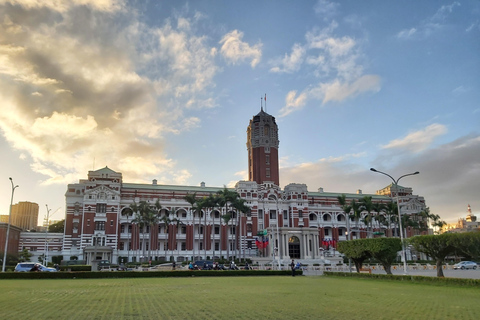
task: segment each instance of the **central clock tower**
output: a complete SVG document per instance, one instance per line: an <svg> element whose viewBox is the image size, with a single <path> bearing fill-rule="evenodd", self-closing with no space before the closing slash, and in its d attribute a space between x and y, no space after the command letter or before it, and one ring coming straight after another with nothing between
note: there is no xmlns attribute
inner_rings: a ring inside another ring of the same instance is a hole
<svg viewBox="0 0 480 320"><path fill-rule="evenodd" d="M249 181L255 181L259 184L266 182L272 182L278 186L279 184L279 173L278 150L279 143L278 136L278 128L274 117L263 111L263 106L260 112L251 119L247 131L247 145L248 155L249 177Z"/></svg>

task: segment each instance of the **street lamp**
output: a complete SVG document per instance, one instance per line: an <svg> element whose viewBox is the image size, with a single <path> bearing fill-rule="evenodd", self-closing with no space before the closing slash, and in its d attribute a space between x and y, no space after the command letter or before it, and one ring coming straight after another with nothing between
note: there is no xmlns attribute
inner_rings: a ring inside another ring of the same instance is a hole
<svg viewBox="0 0 480 320"><path fill-rule="evenodd" d="M5 272L6 261L8 245L9 237L10 226L11 220L11 211L12 209L14 192L18 185L14 185L12 178L10 176L9 180L11 181L12 189L11 196L11 200L9 212L9 216L7 228L5 245L3 261L2 268L2 272Z"/></svg>
<svg viewBox="0 0 480 320"><path fill-rule="evenodd" d="M48 242L47 237L48 239L49 220L49 211L50 213L51 209L49 209L47 204L46 203L46 208L47 212L46 221L45 238L45 242L44 249L45 247L44 261L44 265L47 266L48 262Z"/></svg>
<svg viewBox="0 0 480 320"><path fill-rule="evenodd" d="M346 240L348 241L349 240L350 232L349 227L347 231L345 231ZM351 274L351 257L349 257L349 271ZM348 225L347 226L348 228Z"/></svg>
<svg viewBox="0 0 480 320"><path fill-rule="evenodd" d="M373 168L370 168L371 171L385 175L392 179L393 182L395 186L396 194L396 201L398 213L399 221L399 229L402 246L402 250L404 269L404 273L407 274L406 252L402 228L401 210L399 204L399 198L398 183L403 177L420 174L419 173L419 171L412 173L407 174L400 176L396 181L393 177L386 173L377 170Z"/></svg>

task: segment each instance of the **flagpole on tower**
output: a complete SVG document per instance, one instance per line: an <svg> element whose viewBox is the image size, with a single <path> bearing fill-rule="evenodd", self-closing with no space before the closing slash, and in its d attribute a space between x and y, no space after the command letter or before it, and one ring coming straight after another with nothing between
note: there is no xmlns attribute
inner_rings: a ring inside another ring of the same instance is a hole
<svg viewBox="0 0 480 320"><path fill-rule="evenodd" d="M265 99L264 97L265 101L265 112L267 112L267 108L266 97L266 93L265 95Z"/></svg>

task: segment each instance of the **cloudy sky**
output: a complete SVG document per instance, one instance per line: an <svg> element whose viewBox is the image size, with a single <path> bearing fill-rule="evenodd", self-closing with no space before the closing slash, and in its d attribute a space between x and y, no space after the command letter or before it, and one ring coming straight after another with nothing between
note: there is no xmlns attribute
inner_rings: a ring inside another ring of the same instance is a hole
<svg viewBox="0 0 480 320"><path fill-rule="evenodd" d="M267 95L265 110L276 117L279 126L281 187L293 182L306 183L312 192L322 186L326 192L355 193L358 188L370 194L390 183L389 178L369 171L370 166L396 177L419 170L421 175L405 178L399 184L413 187L414 193L424 196L432 212L451 222L465 216L468 203L480 217L480 1L432 1L214 1L16 0L0 0L0 150L2 157L0 169L0 213L8 213L11 191L10 176L18 186L13 202L32 201L40 204L40 220L45 216L47 203L57 220L63 217L65 185L86 178L88 171L106 166L122 173L126 182L148 182L157 178L159 183L197 185L203 181L209 186L231 185L247 177L246 128L251 117L260 111L261 98Z"/></svg>

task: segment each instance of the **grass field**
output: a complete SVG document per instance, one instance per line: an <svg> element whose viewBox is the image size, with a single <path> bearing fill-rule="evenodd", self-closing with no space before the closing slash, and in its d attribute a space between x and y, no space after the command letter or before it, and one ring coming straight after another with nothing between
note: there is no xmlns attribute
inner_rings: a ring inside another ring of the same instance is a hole
<svg viewBox="0 0 480 320"><path fill-rule="evenodd" d="M83 320L100 319L376 319L480 319L478 304L480 296L479 288L465 288L453 286L441 286L377 280L325 277L283 277L160 278L73 280L0 280L0 319L37 319L79 319Z"/></svg>

